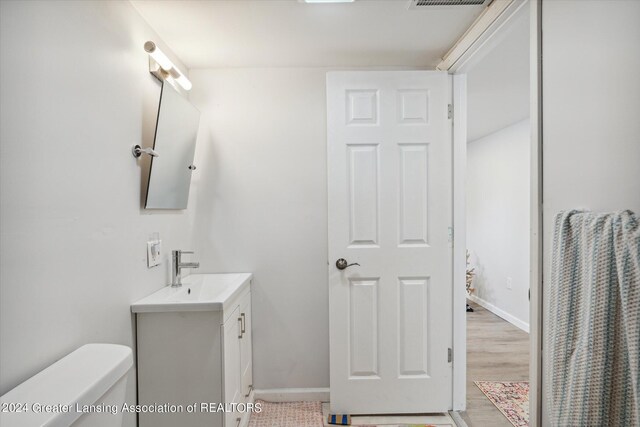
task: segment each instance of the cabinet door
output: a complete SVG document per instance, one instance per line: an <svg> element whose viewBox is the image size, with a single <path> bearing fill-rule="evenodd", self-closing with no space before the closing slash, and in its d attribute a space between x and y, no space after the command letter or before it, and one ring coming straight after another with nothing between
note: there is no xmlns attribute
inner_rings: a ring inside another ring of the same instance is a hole
<svg viewBox="0 0 640 427"><path fill-rule="evenodd" d="M243 396L241 386L240 348L241 324L241 319L239 315L239 309L237 306L232 314L223 325L224 361L224 403L239 403L243 401ZM238 424L239 412L225 412L225 427L236 427Z"/></svg>
<svg viewBox="0 0 640 427"><path fill-rule="evenodd" d="M241 382L243 398L246 400L249 396L252 386L252 336L251 295L249 292L242 300L240 304L240 316L243 321L243 332L241 340L240 339Z"/></svg>

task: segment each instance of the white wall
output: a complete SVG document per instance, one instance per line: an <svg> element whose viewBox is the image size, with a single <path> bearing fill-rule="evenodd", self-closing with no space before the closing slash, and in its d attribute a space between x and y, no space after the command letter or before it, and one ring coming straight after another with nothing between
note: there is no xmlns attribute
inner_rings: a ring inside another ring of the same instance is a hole
<svg viewBox="0 0 640 427"><path fill-rule="evenodd" d="M284 69L245 69L193 70L190 75L193 82L191 100L202 112L201 125L196 154L198 169L194 183L197 193L195 208L196 249L202 272L248 271L254 273L253 306L254 386L259 389L284 388L329 387L329 334L327 268L327 213L325 69Z"/></svg>
<svg viewBox="0 0 640 427"><path fill-rule="evenodd" d="M543 176L544 218L543 253L545 284L550 270L553 217L561 210L576 208L587 208L596 211L609 211L631 209L640 215L640 84L637 73L640 68L640 50L637 45L640 38L640 1L571 1L553 0L544 2L542 10L543 58ZM543 409L547 405L543 395Z"/></svg>
<svg viewBox="0 0 640 427"><path fill-rule="evenodd" d="M482 304L523 329L528 330L529 322L529 237L530 215L529 203L530 169L530 124L528 118L468 144L467 149L467 246L471 254L470 262L476 273L474 284L476 290L474 294ZM512 289L507 288L507 277L512 278Z"/></svg>
<svg viewBox="0 0 640 427"><path fill-rule="evenodd" d="M147 39L159 40L128 2L2 2L0 12L0 84L1 88L0 143L0 246L0 395L78 347L89 342L109 342L133 346L133 324L129 304L168 283L167 268L146 268L146 242L150 233L159 232L166 250L191 247L189 213L178 211L153 214L141 210L141 170L129 151L134 143L151 144L159 92L158 82L148 73L148 58L142 47ZM130 378L127 399L135 403L135 374Z"/></svg>
<svg viewBox="0 0 640 427"><path fill-rule="evenodd" d="M473 55L467 67L468 93L468 120L467 129L469 141L474 141L529 117L530 100L529 91L530 87L529 54L529 16L528 7L522 7L494 36Z"/></svg>

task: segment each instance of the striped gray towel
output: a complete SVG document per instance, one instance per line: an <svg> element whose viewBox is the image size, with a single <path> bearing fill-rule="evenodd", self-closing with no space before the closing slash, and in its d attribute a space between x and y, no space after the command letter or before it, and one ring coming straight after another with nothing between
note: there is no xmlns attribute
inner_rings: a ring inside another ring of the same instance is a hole
<svg viewBox="0 0 640 427"><path fill-rule="evenodd" d="M600 214L573 210L556 215L553 246L549 302L547 306L545 339L543 353L545 373L544 381L550 420L553 426L640 426L640 225L637 217L630 211Z"/></svg>

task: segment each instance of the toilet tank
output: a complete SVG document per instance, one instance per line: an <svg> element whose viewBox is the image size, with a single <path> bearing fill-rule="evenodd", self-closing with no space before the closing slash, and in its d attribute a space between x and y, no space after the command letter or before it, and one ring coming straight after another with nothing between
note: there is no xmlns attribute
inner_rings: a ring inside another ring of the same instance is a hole
<svg viewBox="0 0 640 427"><path fill-rule="evenodd" d="M81 426L102 427L122 425L122 409L125 399L127 375L133 364L132 351L126 346L111 344L86 344L0 397L0 426L23 427L30 426Z"/></svg>

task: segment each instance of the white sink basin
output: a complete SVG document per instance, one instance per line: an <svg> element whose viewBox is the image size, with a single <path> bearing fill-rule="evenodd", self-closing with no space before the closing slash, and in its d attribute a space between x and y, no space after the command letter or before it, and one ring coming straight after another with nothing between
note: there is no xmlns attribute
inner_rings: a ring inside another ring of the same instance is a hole
<svg viewBox="0 0 640 427"><path fill-rule="evenodd" d="M175 288L167 286L148 296L132 304L130 309L134 313L165 312L194 311L219 311L223 310L225 303L230 301L249 285L252 277L252 273L230 273L228 274L193 274L183 279L183 286Z"/></svg>

